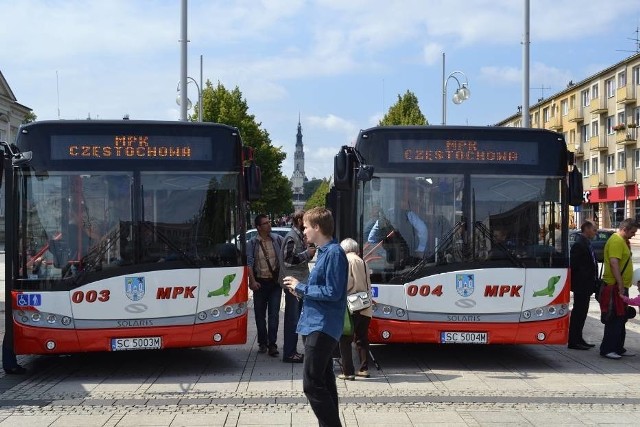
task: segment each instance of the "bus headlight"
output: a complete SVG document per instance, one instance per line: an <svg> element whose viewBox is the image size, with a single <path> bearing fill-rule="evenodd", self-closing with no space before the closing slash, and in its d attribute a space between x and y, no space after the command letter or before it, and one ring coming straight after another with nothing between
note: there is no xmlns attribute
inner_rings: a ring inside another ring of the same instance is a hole
<svg viewBox="0 0 640 427"><path fill-rule="evenodd" d="M47 317L47 322L51 324L55 323L56 321L57 320L55 315L53 314L49 314Z"/></svg>
<svg viewBox="0 0 640 427"><path fill-rule="evenodd" d="M41 314L38 312L36 312L31 315L31 317L32 321L37 322L39 322L41 319Z"/></svg>
<svg viewBox="0 0 640 427"><path fill-rule="evenodd" d="M535 315L539 317L542 317L544 313L544 310L541 308L536 308L535 311Z"/></svg>
<svg viewBox="0 0 640 427"><path fill-rule="evenodd" d="M70 325L71 321L71 318L67 316L63 316L61 320L62 325L66 326Z"/></svg>
<svg viewBox="0 0 640 427"><path fill-rule="evenodd" d="M219 309L215 308L217 309L212 309L211 312L210 312L213 317L217 317L221 314L220 313Z"/></svg>
<svg viewBox="0 0 640 427"><path fill-rule="evenodd" d="M235 309L231 306L226 306L224 310L227 315L229 315L233 314L234 310Z"/></svg>
<svg viewBox="0 0 640 427"><path fill-rule="evenodd" d="M206 320L207 316L206 312L199 312L198 315L198 319L202 321Z"/></svg>
<svg viewBox="0 0 640 427"><path fill-rule="evenodd" d="M383 308L383 314L387 315L391 314L392 309L391 308L390 306L386 306L386 304Z"/></svg>
<svg viewBox="0 0 640 427"><path fill-rule="evenodd" d="M531 316L531 312L528 310L527 310L523 312L523 318L525 319L529 319Z"/></svg>

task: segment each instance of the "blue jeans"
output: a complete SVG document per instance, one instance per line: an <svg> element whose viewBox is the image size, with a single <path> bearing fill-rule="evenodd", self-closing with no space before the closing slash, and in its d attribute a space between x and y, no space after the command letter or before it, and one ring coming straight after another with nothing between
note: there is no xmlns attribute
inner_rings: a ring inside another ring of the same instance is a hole
<svg viewBox="0 0 640 427"><path fill-rule="evenodd" d="M296 296L285 290L285 309L284 316L283 339L283 357L286 358L292 357L297 351L298 333L297 335L296 330L300 315L302 306L301 300L300 302Z"/></svg>
<svg viewBox="0 0 640 427"><path fill-rule="evenodd" d="M305 354L303 365L303 390L318 421L320 426L334 427L341 426L339 411L339 405L335 374L334 375L332 356L334 350L337 346L338 342L325 333L317 331L304 337Z"/></svg>
<svg viewBox="0 0 640 427"><path fill-rule="evenodd" d="M282 289L276 281L270 280L256 279L260 284L260 289L253 292L254 308L255 319L258 337L258 345L276 346L279 321L279 315L282 293ZM268 324L267 321L267 312L268 314Z"/></svg>

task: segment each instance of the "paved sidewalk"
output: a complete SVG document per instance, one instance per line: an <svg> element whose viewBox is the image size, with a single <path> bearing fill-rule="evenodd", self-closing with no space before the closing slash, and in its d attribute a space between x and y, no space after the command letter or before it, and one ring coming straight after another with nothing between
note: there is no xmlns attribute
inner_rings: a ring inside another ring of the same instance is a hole
<svg viewBox="0 0 640 427"><path fill-rule="evenodd" d="M340 398L340 412L345 426L420 426L437 425L460 426L510 425L546 426L553 425L637 425L640 408L640 356L613 361L600 357L597 350L577 351L561 346L536 345L516 346L399 345L395 346L374 346L373 351L383 370L371 370L372 378L337 382ZM301 365L282 363L280 359L258 354L253 314L250 310L248 343L237 346L140 352L82 354L56 357L19 356L30 372L25 376L0 376L0 426L118 426L305 426L317 424L302 391ZM597 303L592 301L584 335L587 341L598 344L603 336ZM640 319L633 319L627 326L627 348L640 353Z"/></svg>

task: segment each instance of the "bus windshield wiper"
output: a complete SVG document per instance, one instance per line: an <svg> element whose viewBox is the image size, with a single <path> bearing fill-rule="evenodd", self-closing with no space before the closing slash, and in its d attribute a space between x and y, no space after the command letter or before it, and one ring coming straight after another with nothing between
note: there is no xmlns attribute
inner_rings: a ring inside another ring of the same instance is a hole
<svg viewBox="0 0 640 427"><path fill-rule="evenodd" d="M407 272L400 276L400 280L404 283L405 281L414 277L426 268L428 264L442 264L447 263L447 257L445 251L453 246L455 242L455 238L464 227L466 222L462 219L454 224L454 226L446 232L438 242L433 251L424 254L423 258L412 268Z"/></svg>
<svg viewBox="0 0 640 427"><path fill-rule="evenodd" d="M488 239L491 242L492 248L498 248L501 253L505 254L508 259L517 267L524 267L523 262L516 257L511 250L508 249L503 243L496 240L493 235L487 227L480 221L474 222L474 230L478 230L484 238Z"/></svg>
<svg viewBox="0 0 640 427"><path fill-rule="evenodd" d="M200 265L197 258L192 255L188 253L183 249L176 245L174 242L161 232L159 231L157 227L152 226L150 222L146 221L139 221L138 223L142 225L148 230L150 230L154 235L158 237L161 242L167 245L168 249L169 249L176 253L182 259L192 266L195 267L199 267Z"/></svg>

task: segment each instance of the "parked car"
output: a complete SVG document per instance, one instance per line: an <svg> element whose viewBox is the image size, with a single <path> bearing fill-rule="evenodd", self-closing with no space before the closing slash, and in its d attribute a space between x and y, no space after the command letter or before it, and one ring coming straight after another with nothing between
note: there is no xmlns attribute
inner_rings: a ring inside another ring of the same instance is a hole
<svg viewBox="0 0 640 427"><path fill-rule="evenodd" d="M606 242L609 238L616 231L612 230L600 229L596 231L596 234L591 243L594 250L595 255L598 262L603 262L603 258L604 248ZM577 236L580 232L580 230L571 230L569 236L569 246L572 246L575 241Z"/></svg>
<svg viewBox="0 0 640 427"><path fill-rule="evenodd" d="M271 228L272 233L278 234L284 237L291 229L291 227L272 227L272 230ZM257 229L254 228L252 229L247 230L246 235L246 239L247 241L256 236L257 234ZM234 239L233 239L232 243L234 243L238 240L239 236L239 235Z"/></svg>
<svg viewBox="0 0 640 427"><path fill-rule="evenodd" d="M278 234L284 237L291 229L291 227L272 227L271 229L272 233ZM258 230L254 228L252 229L247 230L246 237L247 241L256 236Z"/></svg>

